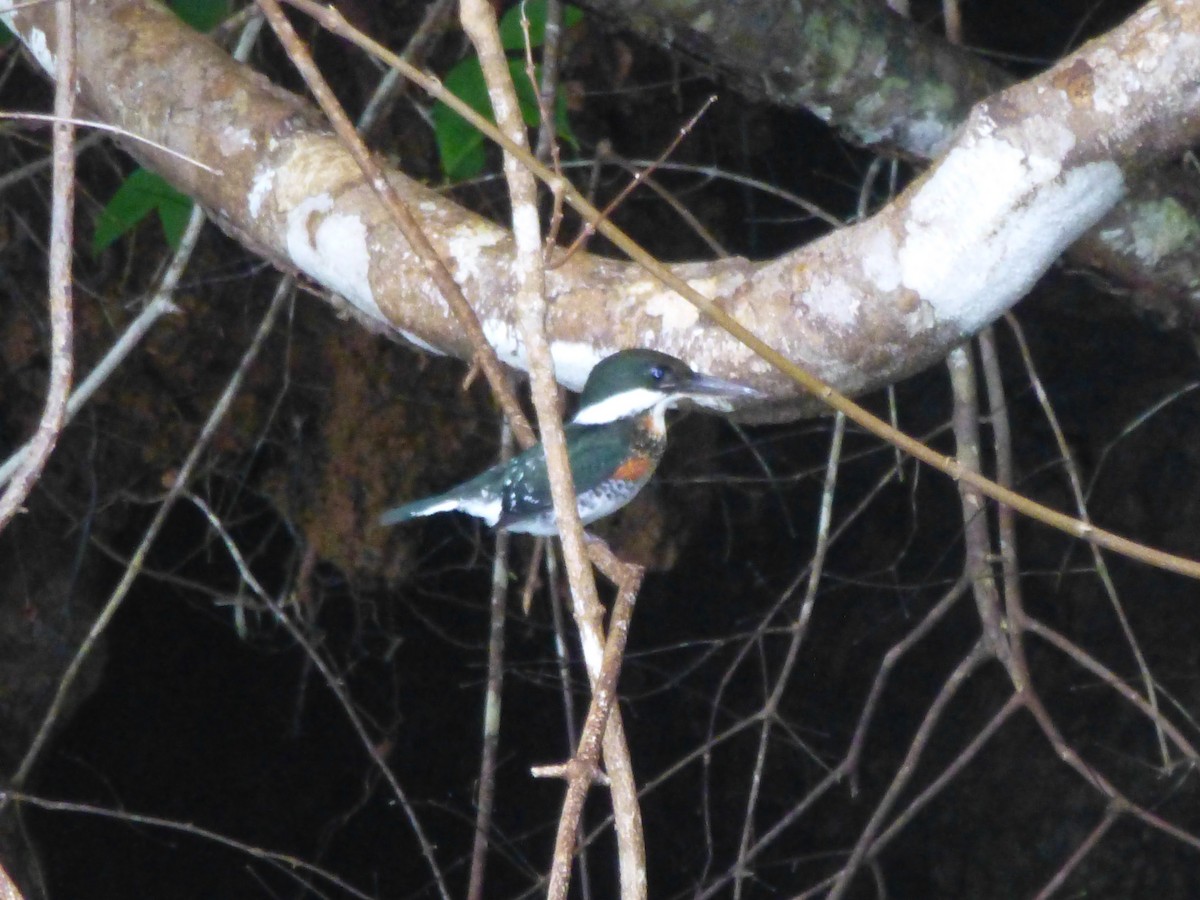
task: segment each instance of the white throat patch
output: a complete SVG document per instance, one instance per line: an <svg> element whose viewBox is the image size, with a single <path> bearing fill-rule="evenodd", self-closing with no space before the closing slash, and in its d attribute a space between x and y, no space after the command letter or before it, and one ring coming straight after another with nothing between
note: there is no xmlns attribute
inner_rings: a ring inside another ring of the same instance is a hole
<svg viewBox="0 0 1200 900"><path fill-rule="evenodd" d="M604 424L646 411L661 404L668 405L671 398L664 398L663 394L646 388L634 388L611 396L602 401L590 405L581 409L573 419L574 423L587 425Z"/></svg>

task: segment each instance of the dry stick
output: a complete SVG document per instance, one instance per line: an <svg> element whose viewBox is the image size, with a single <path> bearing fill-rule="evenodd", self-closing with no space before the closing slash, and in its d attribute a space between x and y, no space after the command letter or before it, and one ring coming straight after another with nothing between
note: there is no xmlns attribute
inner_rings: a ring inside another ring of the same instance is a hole
<svg viewBox="0 0 1200 900"><path fill-rule="evenodd" d="M1011 431L1003 379L995 341L995 329L989 325L978 335L978 344L987 392L990 425L995 456L996 482L1011 489L1014 483L1013 449ZM997 527L1000 564L1005 597L1021 592L1018 562L1015 515L1011 507L1004 504L997 504Z"/></svg>
<svg viewBox="0 0 1200 900"><path fill-rule="evenodd" d="M770 736L786 686L799 657L799 652L811 618L831 538L832 509L840 463L845 429L845 416L837 414L835 421L829 449L817 525L817 539L810 567L806 590L795 621L791 627L791 639L783 662L775 678L775 686L759 714L761 719L758 746L743 821L742 833L734 869L737 873L734 888L734 898L741 898L744 880L751 875L747 861Z"/></svg>
<svg viewBox="0 0 1200 900"><path fill-rule="evenodd" d="M725 259L732 255L688 207L659 181L648 174L651 168L660 169L664 167L664 160L652 161L648 167L642 168L616 153L608 139L604 139L598 143L596 150L597 162L614 164L635 178L641 177L643 183L676 213L694 234L702 240L716 258ZM715 99L715 94L709 101Z"/></svg>
<svg viewBox="0 0 1200 900"><path fill-rule="evenodd" d="M1086 497L1079 471L1055 412L1036 369L1024 332L1015 316L1010 313L1004 317L1015 338L1024 364L1039 403L1050 426L1063 461L1075 504L1077 516L1084 522L1090 521ZM1156 686L1147 662L1127 617L1116 586L1103 555L1095 544L1088 544L1095 569L1136 663L1150 704L1157 712L1159 708ZM1162 731L1156 725L1156 735L1164 765L1170 767L1169 755ZM1002 516L1007 507L1000 506ZM1011 487L1011 481L1001 483Z"/></svg>
<svg viewBox="0 0 1200 900"><path fill-rule="evenodd" d="M409 39L401 55L408 62L419 65L437 33L447 25L457 0L435 0L428 6L421 21ZM359 132L366 138L379 120L384 109L395 100L405 84L397 70L389 69L366 104L358 122Z"/></svg>
<svg viewBox="0 0 1200 900"><path fill-rule="evenodd" d="M547 0L543 31L542 60L542 77L538 92L538 102L541 112L541 119L536 147L536 157L544 161L557 156L556 123L555 115L561 60L561 47L563 31L563 10L561 0ZM521 6L522 23L526 26L525 5L522 1Z"/></svg>
<svg viewBox="0 0 1200 900"><path fill-rule="evenodd" d="M646 179L650 177L657 167L657 163L643 169L637 169L632 180L600 211L598 220L588 219L580 233L559 258L554 261L554 266L558 267L562 265L584 245L596 231L600 224L607 221L612 212ZM682 126L660 156L664 159L670 156L699 120L717 99L717 95L710 95L697 112Z"/></svg>
<svg viewBox="0 0 1200 900"><path fill-rule="evenodd" d="M791 361L668 268L600 214L572 184L511 143L493 125L444 88L437 79L409 65L393 53L349 25L336 9L308 0L286 0L291 5L314 18L332 32L348 40L398 70L432 96L440 100L506 150L521 158L526 167L553 189L560 190L575 210L631 259L701 310L710 320L780 371L812 396L880 438L944 474L979 488L985 495L1051 527L1149 565L1200 580L1200 562L1143 545L1040 504L963 467L955 458L945 456L872 414L819 378Z"/></svg>
<svg viewBox="0 0 1200 900"><path fill-rule="evenodd" d="M46 464L64 426L73 370L72 276L73 220L75 189L74 125L70 124L76 101L76 68L74 6L72 0L56 0L56 66L53 137L52 143L53 177L48 285L51 328L51 369L45 405L28 453L0 497L0 532L20 510Z"/></svg>
<svg viewBox="0 0 1200 900"><path fill-rule="evenodd" d="M537 183L515 154L504 153L504 169L511 201L516 260L518 318L528 357L532 395L541 432L557 526L571 591L573 614L580 634L589 675L594 684L599 682L604 649L603 610L600 605L584 540L558 404L558 392L545 324L546 308L542 242L537 206ZM604 733L605 757L613 784L612 795L616 820L622 897L634 900L645 896L645 867L640 815L629 753L619 715L614 712ZM528 159L526 130L499 35L494 9L486 0L462 0L461 22L479 57L499 129ZM561 866L556 853L555 872Z"/></svg>
<svg viewBox="0 0 1200 900"><path fill-rule="evenodd" d="M540 124L537 158L547 163L561 176L561 159L555 135L557 119L554 113L557 88L562 16L560 0L547 0L544 28L543 61L543 79L536 93ZM551 249L556 246L563 213L562 190L552 190L552 206L544 241L544 252L548 256ZM521 27L524 40L524 51L526 74L531 85L536 83L536 68L533 57L533 43L530 37L530 23L526 13L525 0L519 6Z"/></svg>
<svg viewBox="0 0 1200 900"><path fill-rule="evenodd" d="M1117 675L1077 645L1049 626L1035 619L1026 619L1023 623L1023 630L1035 635L1048 643L1111 688L1155 724L1162 734L1173 742L1180 753L1193 764L1200 763L1200 754L1192 744L1166 716Z"/></svg>
<svg viewBox="0 0 1200 900"><path fill-rule="evenodd" d="M536 438L505 378L505 371L488 342L476 315L445 264L425 234L419 222L391 185L379 164L366 148L350 120L316 67L309 52L283 13L277 0L259 0L259 5L272 28L340 139L422 263L470 340L475 352L474 361L483 371L498 403L511 424L518 441L524 447L533 446Z"/></svg>
<svg viewBox="0 0 1200 900"><path fill-rule="evenodd" d="M959 482L959 489L964 525L965 556L964 561L965 574L971 579L977 607L988 648L1001 662L1007 659L1008 647L1002 624L1001 604L991 563L992 554L984 496L975 486ZM981 471L981 466L978 395L974 370L967 344L952 349L947 358L954 398L952 420L956 443L956 456L962 465L975 472Z"/></svg>
<svg viewBox="0 0 1200 900"><path fill-rule="evenodd" d="M540 571L546 548L550 539L546 537L535 537L533 540L525 577L521 592L521 609L524 616L528 617L531 611L535 592L540 584ZM553 552L548 556L553 557Z"/></svg>
<svg viewBox="0 0 1200 900"><path fill-rule="evenodd" d="M564 729L568 753L578 744L577 715L571 670L571 654L560 589L561 580L558 573L557 558L553 551L544 554L544 566L546 573L548 601L550 606L555 648L555 658L564 719ZM577 856L579 868L581 894L586 898L591 894L587 845L585 840ZM537 546L545 546L545 541L539 541Z"/></svg>
<svg viewBox="0 0 1200 900"><path fill-rule="evenodd" d="M627 566L627 574L615 600L600 673L593 686L593 696L575 755L565 766L542 769L535 774L565 774L569 782L557 831L550 881L547 896L548 900L564 900L567 896L579 825L588 789L599 773L598 763L609 717L616 711L616 687L634 607L641 584L642 572L641 567ZM622 897L630 897L623 884Z"/></svg>
<svg viewBox="0 0 1200 900"><path fill-rule="evenodd" d="M495 796L504 668L505 627L509 572L508 559L510 532L502 528L496 532L491 588L486 688L483 721L483 733L475 826L467 896L468 900L482 900L489 839ZM506 424L501 427L501 463L512 457L512 431Z"/></svg>

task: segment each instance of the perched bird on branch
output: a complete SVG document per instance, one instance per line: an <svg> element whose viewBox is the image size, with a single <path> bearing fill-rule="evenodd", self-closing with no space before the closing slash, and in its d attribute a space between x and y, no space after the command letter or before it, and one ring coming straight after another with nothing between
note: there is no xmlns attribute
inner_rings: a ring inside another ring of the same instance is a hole
<svg viewBox="0 0 1200 900"><path fill-rule="evenodd" d="M750 387L697 373L676 357L646 349L630 349L611 354L595 366L586 382L577 414L564 428L580 516L585 526L614 512L631 501L652 476L667 446L666 411L686 400L717 411L731 411L736 401L762 398L764 394ZM396 507L380 517L381 525L394 525L418 517L458 510L483 520L489 525L518 532L544 536L557 534L543 446L539 443L507 462L494 466L472 479L441 494Z"/></svg>

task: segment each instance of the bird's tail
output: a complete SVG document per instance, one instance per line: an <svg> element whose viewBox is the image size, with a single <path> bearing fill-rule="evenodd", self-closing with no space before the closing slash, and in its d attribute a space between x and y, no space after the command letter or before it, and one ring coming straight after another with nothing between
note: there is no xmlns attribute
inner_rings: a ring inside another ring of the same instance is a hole
<svg viewBox="0 0 1200 900"><path fill-rule="evenodd" d="M412 519L446 511L457 509L459 505L458 501L443 494L399 506L387 511L381 515L378 521L380 526L390 526L402 523Z"/></svg>

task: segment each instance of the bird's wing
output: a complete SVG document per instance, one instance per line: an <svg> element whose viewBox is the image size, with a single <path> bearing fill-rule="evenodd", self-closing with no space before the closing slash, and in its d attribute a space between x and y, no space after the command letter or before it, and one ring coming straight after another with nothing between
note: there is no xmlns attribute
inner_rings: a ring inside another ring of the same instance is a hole
<svg viewBox="0 0 1200 900"><path fill-rule="evenodd" d="M611 476L623 460L629 437L622 428L607 423L603 425L565 425L565 434L571 453L571 468L577 494L585 493ZM513 478L503 486L500 527L552 510L548 473L541 443L514 458Z"/></svg>

